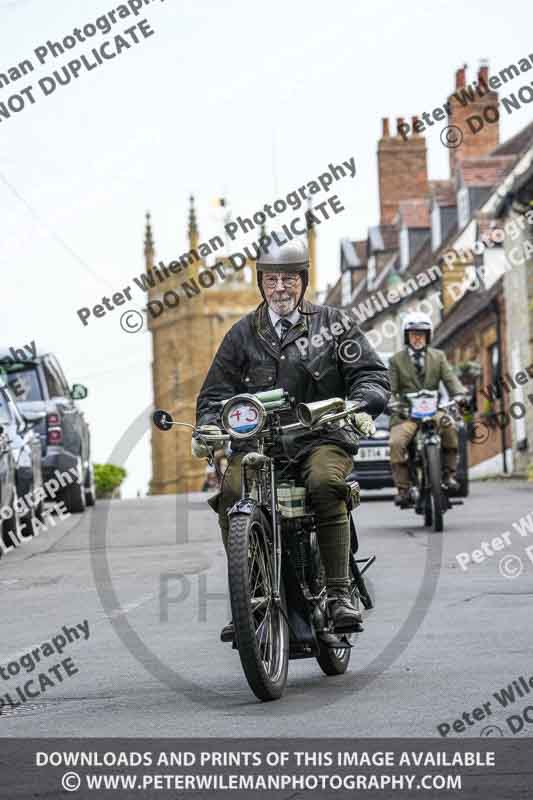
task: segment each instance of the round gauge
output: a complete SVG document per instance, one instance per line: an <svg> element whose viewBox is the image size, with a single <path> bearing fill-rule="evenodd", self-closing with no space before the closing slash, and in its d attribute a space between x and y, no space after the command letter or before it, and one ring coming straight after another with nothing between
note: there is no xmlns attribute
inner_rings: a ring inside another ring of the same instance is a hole
<svg viewBox="0 0 533 800"><path fill-rule="evenodd" d="M236 438L250 438L257 434L262 430L266 417L266 412L261 402L252 396L246 395L240 395L225 403L222 415L222 423L226 431L232 436Z"/></svg>

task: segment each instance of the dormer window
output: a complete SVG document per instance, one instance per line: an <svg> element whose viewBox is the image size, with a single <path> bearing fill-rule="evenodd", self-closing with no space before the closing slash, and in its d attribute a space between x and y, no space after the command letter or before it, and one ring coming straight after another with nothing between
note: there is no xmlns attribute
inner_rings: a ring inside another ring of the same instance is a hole
<svg viewBox="0 0 533 800"><path fill-rule="evenodd" d="M441 208L435 203L432 210L431 219L432 250L436 251L439 247L442 241L441 214Z"/></svg>
<svg viewBox="0 0 533 800"><path fill-rule="evenodd" d="M468 187L462 187L457 194L458 220L458 225L459 229L463 228L468 223L470 216L470 201Z"/></svg>
<svg viewBox="0 0 533 800"><path fill-rule="evenodd" d="M409 263L409 232L407 228L403 227L400 232L400 254L401 268L402 270L406 269Z"/></svg>

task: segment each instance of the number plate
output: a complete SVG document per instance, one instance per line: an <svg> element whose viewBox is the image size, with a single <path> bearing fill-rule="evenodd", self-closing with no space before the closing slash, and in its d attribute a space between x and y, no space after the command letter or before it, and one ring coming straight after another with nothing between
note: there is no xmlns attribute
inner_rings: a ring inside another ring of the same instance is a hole
<svg viewBox="0 0 533 800"><path fill-rule="evenodd" d="M365 461L373 460L378 461L388 460L390 457L390 447L364 447L359 449L354 460Z"/></svg>

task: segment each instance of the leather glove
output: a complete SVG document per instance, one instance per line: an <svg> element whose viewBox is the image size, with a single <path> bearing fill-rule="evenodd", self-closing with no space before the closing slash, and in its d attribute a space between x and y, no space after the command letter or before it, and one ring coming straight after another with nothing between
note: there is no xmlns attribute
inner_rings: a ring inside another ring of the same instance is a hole
<svg viewBox="0 0 533 800"><path fill-rule="evenodd" d="M361 434L366 437L375 435L376 428L372 417L366 412L355 413L351 418L355 426Z"/></svg>
<svg viewBox="0 0 533 800"><path fill-rule="evenodd" d="M207 458L210 454L208 447L204 442L194 436L192 437L191 444L191 451L193 456L197 458ZM214 436L221 433L220 428L216 425L211 425L198 426L197 433L209 436ZM224 444L223 440L213 440L209 442L209 448L212 450L216 450L222 448Z"/></svg>
<svg viewBox="0 0 533 800"><path fill-rule="evenodd" d="M460 407L464 407L468 405L468 398L466 395L462 394L458 394L453 397L453 399L457 404Z"/></svg>

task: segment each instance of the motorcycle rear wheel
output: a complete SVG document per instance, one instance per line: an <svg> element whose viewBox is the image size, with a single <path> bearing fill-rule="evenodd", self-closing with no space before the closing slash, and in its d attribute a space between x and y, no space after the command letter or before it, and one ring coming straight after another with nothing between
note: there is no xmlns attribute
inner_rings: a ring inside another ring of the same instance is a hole
<svg viewBox="0 0 533 800"><path fill-rule="evenodd" d="M316 657L319 665L323 672L328 676L333 676L343 674L347 671L351 656L351 648L335 648L327 647L324 643L319 640L319 651ZM358 572L357 564L355 560L355 556L357 551L357 540L355 528L352 518L351 531L351 543L350 572L352 600L357 607L359 598L364 590L368 605L363 602L366 608L372 608L373 604L367 589L361 576ZM325 573L322 564L320 573L323 586L325 583ZM353 635L349 634L346 637L349 643Z"/></svg>
<svg viewBox="0 0 533 800"><path fill-rule="evenodd" d="M265 701L279 699L283 694L287 679L289 652L289 639L283 588L283 581L280 586L281 604L276 606L272 598L273 588L271 530L270 523L260 508L256 507L251 514L238 514L231 517L228 540L228 579L236 643L243 670L250 687L258 699Z"/></svg>

